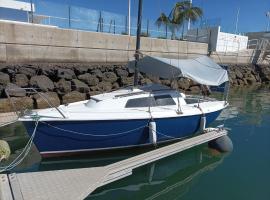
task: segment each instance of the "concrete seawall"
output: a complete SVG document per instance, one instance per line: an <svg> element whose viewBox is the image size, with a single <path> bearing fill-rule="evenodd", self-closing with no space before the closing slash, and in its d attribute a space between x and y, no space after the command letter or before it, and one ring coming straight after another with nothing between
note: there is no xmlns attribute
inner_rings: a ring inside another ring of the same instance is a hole
<svg viewBox="0 0 270 200"><path fill-rule="evenodd" d="M23 23L11 22L0 22L0 62L5 63L23 63L46 62L64 62L87 63L122 63L126 62L134 57L135 43L135 37L130 37L126 35L117 35L105 33L89 32L76 30L62 29L61 28ZM141 46L141 50L143 54L158 56L177 58L195 57L199 55L206 55L208 50L208 45L205 43L200 43L184 41L170 40L152 38L142 37Z"/></svg>

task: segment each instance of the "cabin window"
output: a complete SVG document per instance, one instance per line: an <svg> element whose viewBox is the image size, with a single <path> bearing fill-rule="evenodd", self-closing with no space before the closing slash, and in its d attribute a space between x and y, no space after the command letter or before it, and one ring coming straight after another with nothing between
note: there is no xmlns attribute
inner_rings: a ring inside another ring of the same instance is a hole
<svg viewBox="0 0 270 200"><path fill-rule="evenodd" d="M143 107L156 106L155 99L152 97L142 97L144 98L140 98L130 99L128 100L125 106L127 108L139 107Z"/></svg>
<svg viewBox="0 0 270 200"><path fill-rule="evenodd" d="M157 96L153 97L155 98L156 105L159 106L174 105L176 105L175 101L173 99L170 95L159 95L161 96Z"/></svg>
<svg viewBox="0 0 270 200"><path fill-rule="evenodd" d="M126 108L141 107L150 107L161 106L172 105L176 105L176 104L170 95L159 95L161 96L147 97L131 99L128 100L125 106Z"/></svg>

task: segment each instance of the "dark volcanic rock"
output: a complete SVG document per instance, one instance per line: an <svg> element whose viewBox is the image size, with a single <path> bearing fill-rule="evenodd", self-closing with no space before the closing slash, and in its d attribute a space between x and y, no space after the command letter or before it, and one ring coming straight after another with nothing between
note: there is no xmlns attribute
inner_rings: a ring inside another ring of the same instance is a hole
<svg viewBox="0 0 270 200"><path fill-rule="evenodd" d="M34 102L35 108L39 109L48 108L51 106L45 101L47 100L51 105L56 107L60 105L60 101L58 97L57 93L53 92L47 92L45 93L39 93L42 95L36 94L34 95L33 98L35 100Z"/></svg>
<svg viewBox="0 0 270 200"><path fill-rule="evenodd" d="M180 78L182 79L178 80L178 87L184 90L187 90L190 86L190 81L189 80L185 78Z"/></svg>
<svg viewBox="0 0 270 200"><path fill-rule="evenodd" d="M81 75L80 76L79 74L78 79L84 82L90 86L95 86L99 83L99 79L94 75L88 74L90 73L86 73Z"/></svg>
<svg viewBox="0 0 270 200"><path fill-rule="evenodd" d="M177 80L172 80L174 81L171 81L170 87L174 89L178 89L179 88Z"/></svg>
<svg viewBox="0 0 270 200"><path fill-rule="evenodd" d="M33 76L30 80L30 85L33 87L41 89L43 91L52 91L54 89L54 85L52 81L47 77L45 75L41 75L39 76Z"/></svg>
<svg viewBox="0 0 270 200"><path fill-rule="evenodd" d="M244 85L244 81L240 79L237 79L237 84L240 86Z"/></svg>
<svg viewBox="0 0 270 200"><path fill-rule="evenodd" d="M14 66L8 66L6 67L1 71L7 74L12 77L16 74L16 71Z"/></svg>
<svg viewBox="0 0 270 200"><path fill-rule="evenodd" d="M229 73L229 77L233 79L236 79L236 76L234 71L230 70Z"/></svg>
<svg viewBox="0 0 270 200"><path fill-rule="evenodd" d="M119 89L120 87L118 83L116 82L112 84L112 89L115 90Z"/></svg>
<svg viewBox="0 0 270 200"><path fill-rule="evenodd" d="M201 91L199 86L193 86L188 89L188 90L193 93L199 93Z"/></svg>
<svg viewBox="0 0 270 200"><path fill-rule="evenodd" d="M7 93L8 91L9 96L14 97L22 97L26 96L26 90L12 83L8 83L6 87Z"/></svg>
<svg viewBox="0 0 270 200"><path fill-rule="evenodd" d="M66 79L60 79L57 83L53 83L55 84L56 92L57 90L58 94L62 94L66 93L71 92L71 82L69 81L64 80Z"/></svg>
<svg viewBox="0 0 270 200"><path fill-rule="evenodd" d="M251 74L248 74L245 78L245 79L247 83L247 84L252 85L256 83L257 82L255 77L250 73Z"/></svg>
<svg viewBox="0 0 270 200"><path fill-rule="evenodd" d="M171 85L171 81L169 80L161 80L161 82L163 85L170 86Z"/></svg>
<svg viewBox="0 0 270 200"><path fill-rule="evenodd" d="M9 75L2 72L0 72L0 84L5 85L6 85L10 82L10 78Z"/></svg>
<svg viewBox="0 0 270 200"><path fill-rule="evenodd" d="M103 75L102 80L108 82L112 82L110 83L116 82L118 78L117 77L115 73L111 72L104 72Z"/></svg>
<svg viewBox="0 0 270 200"><path fill-rule="evenodd" d="M235 74L237 78L242 79L243 78L243 74L239 71L241 70L235 69Z"/></svg>
<svg viewBox="0 0 270 200"><path fill-rule="evenodd" d="M15 77L15 84L21 87L27 87L29 83L29 81L26 75L24 74L16 74Z"/></svg>
<svg viewBox="0 0 270 200"><path fill-rule="evenodd" d="M4 98L0 99L0 112L11 112L15 110L13 109L17 110L32 109L33 107L33 99L30 97L11 97L11 101L14 103L15 109L12 105L9 99L8 98Z"/></svg>
<svg viewBox="0 0 270 200"><path fill-rule="evenodd" d="M106 91L107 92L112 90L112 86L113 87L111 82L100 82L98 85L98 86L102 91Z"/></svg>
<svg viewBox="0 0 270 200"><path fill-rule="evenodd" d="M125 70L120 68L116 68L115 73L116 71L116 74L120 77L127 77L129 73L127 73L129 72Z"/></svg>
<svg viewBox="0 0 270 200"><path fill-rule="evenodd" d="M86 93L89 92L89 88L88 85L87 85L81 81L76 79L72 79L72 89L78 91L78 92L82 92Z"/></svg>
<svg viewBox="0 0 270 200"><path fill-rule="evenodd" d="M62 78L67 80L71 80L75 78L76 78L74 71L70 69L60 69L62 68L58 69L58 73L57 74L58 78Z"/></svg>
<svg viewBox="0 0 270 200"><path fill-rule="evenodd" d="M262 81L269 82L270 80L270 66L268 65L261 65L263 66L259 66L257 67L259 71L260 76Z"/></svg>
<svg viewBox="0 0 270 200"><path fill-rule="evenodd" d="M102 79L103 75L103 74L100 69L95 69L91 71L91 75L92 74L101 79Z"/></svg>
<svg viewBox="0 0 270 200"><path fill-rule="evenodd" d="M29 78L36 75L36 70L30 67L25 67L21 66L18 68L18 72L22 74L24 74Z"/></svg>
<svg viewBox="0 0 270 200"><path fill-rule="evenodd" d="M133 84L134 78L132 77L121 77L120 80L120 86L124 86L131 85Z"/></svg>
<svg viewBox="0 0 270 200"><path fill-rule="evenodd" d="M62 103L64 104L80 101L85 100L86 96L86 95L77 91L72 91L72 92L65 94L62 98Z"/></svg>
<svg viewBox="0 0 270 200"><path fill-rule="evenodd" d="M91 70L91 67L87 66L76 66L75 68L74 66L74 71L76 75L79 75L87 73L90 68Z"/></svg>
<svg viewBox="0 0 270 200"><path fill-rule="evenodd" d="M57 78L57 70L55 66L42 66L40 69L40 74L43 75L47 76L48 77L52 80L56 80Z"/></svg>
<svg viewBox="0 0 270 200"><path fill-rule="evenodd" d="M143 84L141 85L146 84L150 84L153 82L148 78L143 78L141 79L140 80L140 84ZM132 76L132 78L133 78L133 77Z"/></svg>

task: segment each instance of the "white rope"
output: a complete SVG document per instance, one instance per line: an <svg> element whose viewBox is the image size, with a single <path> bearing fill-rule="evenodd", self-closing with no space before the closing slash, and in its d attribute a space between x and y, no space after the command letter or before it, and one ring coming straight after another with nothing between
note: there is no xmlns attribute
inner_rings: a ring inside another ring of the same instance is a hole
<svg viewBox="0 0 270 200"><path fill-rule="evenodd" d="M153 129L149 126L146 126L157 134L164 136L168 138L178 139L182 139L181 138L170 136L165 134Z"/></svg>
<svg viewBox="0 0 270 200"><path fill-rule="evenodd" d="M57 127L58 126L54 126L48 123L40 121L42 122L40 123L43 123L49 126L58 130L71 133L79 135L89 136L98 137L103 137L116 136L125 134L130 133L143 128L147 127L147 125L144 125L130 130L116 133L112 134L94 134L79 132L65 129Z"/></svg>
<svg viewBox="0 0 270 200"><path fill-rule="evenodd" d="M33 140L35 136L39 121L38 121L39 119L37 118L35 123L35 127L31 137L30 138L26 145L22 151L11 163L6 166L2 167L0 167L0 173L7 171L10 171L11 170L20 164L25 158L29 153L31 149L33 142Z"/></svg>

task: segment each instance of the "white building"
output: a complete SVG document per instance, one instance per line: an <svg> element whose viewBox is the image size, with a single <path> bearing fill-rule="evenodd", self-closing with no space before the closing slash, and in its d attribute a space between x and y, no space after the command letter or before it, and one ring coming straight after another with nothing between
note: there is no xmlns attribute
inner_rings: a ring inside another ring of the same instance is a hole
<svg viewBox="0 0 270 200"><path fill-rule="evenodd" d="M209 49L210 51L223 52L236 52L247 49L248 39L248 37L246 36L236 34L221 32L220 30L220 26L208 28L200 29L192 29L188 31L187 36L186 38L191 41L206 42L209 44Z"/></svg>

